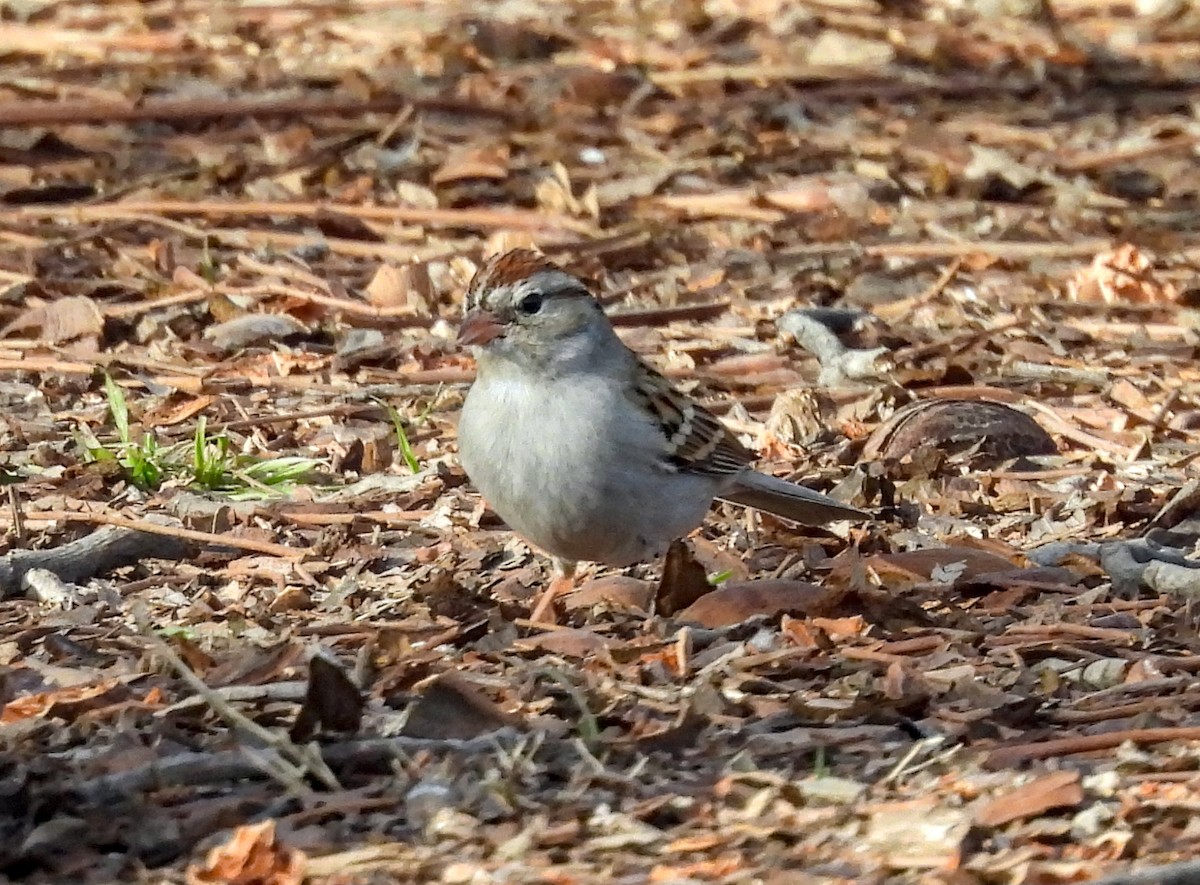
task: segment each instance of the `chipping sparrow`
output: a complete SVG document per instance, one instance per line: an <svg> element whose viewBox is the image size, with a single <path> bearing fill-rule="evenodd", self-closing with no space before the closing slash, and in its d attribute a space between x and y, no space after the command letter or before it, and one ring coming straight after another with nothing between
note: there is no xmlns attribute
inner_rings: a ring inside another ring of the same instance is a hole
<svg viewBox="0 0 1200 885"><path fill-rule="evenodd" d="M871 514L806 488L750 469L752 456L714 416L676 390L626 347L583 282L532 251L514 250L488 260L470 282L458 342L475 347L478 375L464 402L458 432L460 457L467 474L497 513L521 536L552 555L566 576L580 559L621 566L660 555L672 541L690 532L701 523L714 498L755 507L801 523L816 525L843 519L870 519Z"/></svg>

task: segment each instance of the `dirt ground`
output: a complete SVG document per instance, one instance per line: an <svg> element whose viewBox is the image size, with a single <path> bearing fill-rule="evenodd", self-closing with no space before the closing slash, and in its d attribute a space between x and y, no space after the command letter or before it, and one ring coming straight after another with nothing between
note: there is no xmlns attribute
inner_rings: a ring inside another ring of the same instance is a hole
<svg viewBox="0 0 1200 885"><path fill-rule="evenodd" d="M1200 240L1200 7L1170 0L924 0L532 2L20 0L0 5L0 672L0 882L302 883L1072 883L1190 859L1200 847L1200 641L1197 637L1200 375L1197 364ZM455 422L474 363L454 342L465 283L487 254L534 246L590 281L629 345L724 419L770 470L880 513L875 522L810 530L724 504L669 560L617 572L589 567L543 621L529 618L551 575L547 558L512 535L478 497L456 461Z"/></svg>

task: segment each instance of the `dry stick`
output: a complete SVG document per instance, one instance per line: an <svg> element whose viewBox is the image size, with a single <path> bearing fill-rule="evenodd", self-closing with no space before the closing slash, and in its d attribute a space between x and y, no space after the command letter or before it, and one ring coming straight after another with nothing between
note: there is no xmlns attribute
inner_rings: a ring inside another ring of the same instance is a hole
<svg viewBox="0 0 1200 885"><path fill-rule="evenodd" d="M1132 870L1092 880L1092 885L1192 885L1200 880L1200 862L1195 860L1148 867L1138 870Z"/></svg>
<svg viewBox="0 0 1200 885"><path fill-rule="evenodd" d="M375 403L363 404L341 404L310 410L260 416L210 424L208 429L214 433L230 430L240 431L283 423L292 423L305 420L328 417L346 418L372 416L382 420L388 415L384 407Z"/></svg>
<svg viewBox="0 0 1200 885"><path fill-rule="evenodd" d="M804 64L767 64L727 65L717 64L704 67L674 71L652 72L649 76L650 82L661 88L668 88L721 81L736 82L767 82L784 80L819 81L833 81L841 83L850 80L881 83L886 82L879 74L878 70Z"/></svg>
<svg viewBox="0 0 1200 885"><path fill-rule="evenodd" d="M1057 161L1055 165L1061 172L1078 173L1094 171L1110 166L1133 162L1168 153L1191 151L1200 141L1200 137L1193 135L1184 135L1147 144L1109 150L1079 152L1072 156L1067 156Z"/></svg>
<svg viewBox="0 0 1200 885"><path fill-rule="evenodd" d="M1072 329L1103 340L1126 339L1137 337L1144 337L1154 341L1179 340L1195 333L1185 323L1143 323L1114 321L1108 318L1099 319L1075 318L1062 321L1063 328Z"/></svg>
<svg viewBox="0 0 1200 885"><path fill-rule="evenodd" d="M1112 247L1113 241L1109 239L1093 238L1069 243L1057 243L994 241L939 243L919 242L901 242L858 244L842 242L813 244L781 251L770 256L771 261L778 264L807 258L847 253L911 259L969 257L973 255L985 255L1012 260L1089 257Z"/></svg>
<svg viewBox="0 0 1200 885"><path fill-rule="evenodd" d="M251 685L232 685L209 689L219 694L225 701L242 703L251 702L276 701L302 702L307 694L307 680L292 680L290 681ZM158 711L156 715L163 716L176 712L205 705L206 699L197 695L178 701Z"/></svg>
<svg viewBox="0 0 1200 885"><path fill-rule="evenodd" d="M1067 724L1087 724L1117 719L1125 719L1133 716L1156 711L1164 707L1176 707L1184 702L1177 695L1160 698L1152 698L1097 710L1063 710L1050 712L1049 717L1052 721ZM1193 771L1192 776L1196 776Z"/></svg>
<svg viewBox="0 0 1200 885"><path fill-rule="evenodd" d="M23 512L19 494L15 482L7 485L7 494L12 520L13 533L18 544L23 547L27 539L24 522Z"/></svg>
<svg viewBox="0 0 1200 885"><path fill-rule="evenodd" d="M358 257L392 260L397 262L424 261L454 254L454 250L445 245L431 246L407 246L391 243L362 241L316 234L306 234L269 230L211 228L205 229L175 222L167 218L144 213L119 211L120 202L91 207L93 210L106 208L103 220L122 221L134 221L163 227L200 241L212 241L235 248L261 245L289 249L319 245L336 254ZM43 248L48 241L34 236L17 240L17 244L32 248ZM0 238L19 238L19 234L0 232Z"/></svg>
<svg viewBox="0 0 1200 885"><path fill-rule="evenodd" d="M239 267L252 271L264 276L277 276L293 284L305 284L319 290L332 297L337 297L329 281L299 265L288 261L278 261L270 262L260 261L244 253L236 255L236 261Z"/></svg>
<svg viewBox="0 0 1200 885"><path fill-rule="evenodd" d="M142 624L142 633L157 653L164 657L181 678L199 695L203 697L210 708L227 723L242 737L252 739L271 752L265 753L258 747L245 746L245 751L262 763L260 768L291 792L298 795L309 792L302 781L305 774L311 774L329 790L340 790L340 784L323 759L316 744L298 745L286 733L269 730L243 714L218 692L207 685L175 652L167 643L155 635L148 624Z"/></svg>
<svg viewBox="0 0 1200 885"><path fill-rule="evenodd" d="M127 797L132 793L170 786L198 786L229 783L263 777L263 770L236 751L219 752L182 752L129 771L95 778L70 789L71 794L85 803L100 804ZM516 729L506 728L469 740L415 738L411 737L371 738L341 742L324 748L322 755L325 763L332 767L352 766L358 769L385 767L390 769L391 761L405 754L442 751L469 754L478 754L513 744L524 737Z"/></svg>
<svg viewBox="0 0 1200 885"><path fill-rule="evenodd" d="M507 121L511 115L499 107L488 107L466 102L441 99L414 99L410 96L388 95L366 100L345 96L308 96L284 98L271 97L175 98L147 98L134 103L110 103L93 101L17 102L0 103L0 126L42 126L67 124L153 121L193 121L235 117L340 115L379 112L394 112L408 106L429 110L490 117Z"/></svg>
<svg viewBox="0 0 1200 885"><path fill-rule="evenodd" d="M132 200L106 205L64 206L29 206L0 210L0 219L63 219L85 221L121 218L127 214L178 216L281 216L313 218L325 213L337 213L358 219L471 228L476 227L497 227L535 230L557 228L588 235L596 232L592 225L569 217L527 210L483 209L433 209L303 201L153 200Z"/></svg>
<svg viewBox="0 0 1200 885"><path fill-rule="evenodd" d="M65 511L32 511L25 514L26 521L61 521L114 526L170 537L207 545L229 547L294 560L302 559L308 554L307 550L273 543L158 524L144 520L132 519L114 514Z"/></svg>
<svg viewBox="0 0 1200 885"><path fill-rule="evenodd" d="M1024 320L1013 318L996 323L989 327L950 335L928 343L901 348L894 352L892 359L896 365L906 365L932 354L945 350L960 351L976 342L999 334L1013 328L1023 326Z"/></svg>
<svg viewBox="0 0 1200 885"><path fill-rule="evenodd" d="M192 289L172 296L129 304L110 305L101 310L106 317L128 317L150 312L165 307L201 302L220 294L259 298L276 297L292 298L327 307L352 315L374 319L403 320L410 325L431 326L437 318L431 315L418 315L411 306L380 307L331 295L314 292L282 283L266 283L257 285L242 287L220 284L209 287Z"/></svg>
<svg viewBox="0 0 1200 885"><path fill-rule="evenodd" d="M924 291L913 296L890 304L879 305L875 307L874 312L886 319L892 319L900 317L907 317L918 307L924 305L937 298L944 290L961 268L966 257L958 256L950 261L937 280Z"/></svg>
<svg viewBox="0 0 1200 885"><path fill-rule="evenodd" d="M1177 740L1200 740L1200 727L1137 729L1058 739L999 748L990 753L985 762L988 767L994 769L1011 767L1024 761L1113 749L1128 741L1138 745L1158 743Z"/></svg>
<svg viewBox="0 0 1200 885"><path fill-rule="evenodd" d="M299 249L315 245L326 247L332 253L351 257L393 261L402 263L433 260L453 255L454 251L444 246L410 246L388 243L362 241L316 234L304 234L267 230L239 229L213 229L207 232L209 238L231 247L262 246L284 249Z"/></svg>
<svg viewBox="0 0 1200 885"><path fill-rule="evenodd" d="M1053 408L1031 399L1024 404L1030 409L1042 416L1050 431L1056 432L1073 441L1095 450L1108 452L1127 461L1131 459L1143 445L1141 441L1132 445L1128 445L1091 434L1077 427L1059 415Z"/></svg>
<svg viewBox="0 0 1200 885"><path fill-rule="evenodd" d="M1140 628L1136 630L1096 627L1087 624L1063 623L1033 626L1015 625L1006 630L1004 634L990 638L988 643L1000 645L1030 640L1055 640L1064 637L1071 637L1132 644L1143 639L1144 630Z"/></svg>
<svg viewBox="0 0 1200 885"><path fill-rule="evenodd" d="M413 307L406 305L382 308L366 303L305 290L288 284L263 283L247 287L216 285L213 290L217 293L256 297L281 297L292 298L339 310L345 313L375 319L404 319L420 325L432 325L436 318L431 315L421 316L416 314Z"/></svg>
<svg viewBox="0 0 1200 885"><path fill-rule="evenodd" d="M411 525L431 518L438 512L431 509L394 512L378 511L364 511L329 513L309 513L281 511L273 515L299 525L318 526L337 525L351 525L358 521L364 521L384 524Z"/></svg>
<svg viewBox="0 0 1200 885"><path fill-rule="evenodd" d="M158 31L144 33L108 32L99 29L89 30L14 23L0 24L0 43L10 52L53 54L67 49L86 57L108 57L109 51L152 53L158 55L187 48L190 36L186 30Z"/></svg>

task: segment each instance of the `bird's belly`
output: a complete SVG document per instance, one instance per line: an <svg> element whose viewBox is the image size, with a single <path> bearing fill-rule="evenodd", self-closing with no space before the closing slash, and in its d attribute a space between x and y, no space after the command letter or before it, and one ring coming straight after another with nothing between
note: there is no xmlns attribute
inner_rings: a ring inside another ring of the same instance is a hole
<svg viewBox="0 0 1200 885"><path fill-rule="evenodd" d="M614 413L629 406L614 400L610 391L598 386L548 384L535 392L494 382L486 388L473 387L465 402L459 428L460 454L465 469L486 500L514 531L535 545L562 559L623 565L657 556L672 539L698 526L711 502L711 488L699 478L667 473L652 455L653 439L641 428L614 419ZM483 403L508 417L485 434L481 419Z"/></svg>

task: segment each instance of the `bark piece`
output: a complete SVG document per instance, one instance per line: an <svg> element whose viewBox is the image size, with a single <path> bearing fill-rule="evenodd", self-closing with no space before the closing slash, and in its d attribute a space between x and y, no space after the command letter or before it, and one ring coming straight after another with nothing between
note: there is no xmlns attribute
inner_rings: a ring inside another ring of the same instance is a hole
<svg viewBox="0 0 1200 885"><path fill-rule="evenodd" d="M872 434L864 449L864 460L898 459L925 444L952 454L967 453L970 460L1007 460L1020 457L1055 454L1058 448L1050 435L1031 417L1003 403L969 399L939 399L920 401L898 411Z"/></svg>
<svg viewBox="0 0 1200 885"><path fill-rule="evenodd" d="M80 583L113 569L148 559L180 560L188 556L194 545L178 538L113 526L108 526L60 547L44 550L16 551L0 559L0 599L21 593L23 577L32 569L45 569L67 583Z"/></svg>

